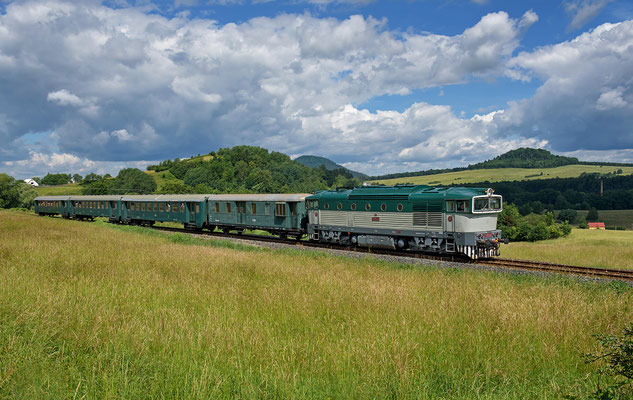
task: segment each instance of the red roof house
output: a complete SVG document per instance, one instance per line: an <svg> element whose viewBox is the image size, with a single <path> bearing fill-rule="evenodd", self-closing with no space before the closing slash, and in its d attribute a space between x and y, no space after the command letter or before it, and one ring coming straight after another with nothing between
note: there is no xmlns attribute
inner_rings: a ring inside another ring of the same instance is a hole
<svg viewBox="0 0 633 400"><path fill-rule="evenodd" d="M588 228L591 229L598 229L605 230L605 223L603 222L589 222L588 224Z"/></svg>

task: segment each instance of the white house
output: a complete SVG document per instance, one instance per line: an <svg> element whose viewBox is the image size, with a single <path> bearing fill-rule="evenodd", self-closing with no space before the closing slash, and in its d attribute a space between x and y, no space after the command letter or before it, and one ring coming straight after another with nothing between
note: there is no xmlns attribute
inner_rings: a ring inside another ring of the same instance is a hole
<svg viewBox="0 0 633 400"><path fill-rule="evenodd" d="M24 182L28 184L36 187L39 186L37 182L32 179L25 179Z"/></svg>

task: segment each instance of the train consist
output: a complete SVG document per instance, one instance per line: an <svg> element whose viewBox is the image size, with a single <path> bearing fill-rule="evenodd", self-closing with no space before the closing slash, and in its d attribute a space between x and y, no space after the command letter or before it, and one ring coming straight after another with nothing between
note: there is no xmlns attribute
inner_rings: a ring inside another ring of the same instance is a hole
<svg viewBox="0 0 633 400"><path fill-rule="evenodd" d="M111 222L152 226L156 222L181 222L186 229L218 229L226 233L233 231L240 233L247 229L263 230L285 238L301 239L306 234L311 241L363 247L397 249L405 251L461 255L474 259L488 258L499 255L500 231L496 229L497 217L502 208L502 198L490 189L455 187L449 188L405 185L332 189L311 194L262 194L110 196L48 196L35 198L35 212L40 215L60 215L65 218L90 219L105 217Z"/></svg>

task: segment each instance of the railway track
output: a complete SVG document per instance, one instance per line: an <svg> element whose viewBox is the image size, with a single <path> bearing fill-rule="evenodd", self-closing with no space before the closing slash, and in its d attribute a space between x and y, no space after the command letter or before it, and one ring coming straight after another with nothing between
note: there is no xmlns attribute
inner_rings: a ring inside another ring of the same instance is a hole
<svg viewBox="0 0 633 400"><path fill-rule="evenodd" d="M467 264L474 264L509 269L564 274L597 278L633 282L633 270L627 270L577 266L534 261L506 259L500 258L484 260L470 260L455 256L444 256L415 253L405 253L393 250L353 247L332 244L314 243L305 241L283 240L275 236L268 236L252 234L228 234L216 232L184 230L177 228L154 226L154 229L173 232L188 233L224 238L244 239L263 242L281 243L291 245L306 247L352 251L362 253L385 255L449 262L459 262Z"/></svg>

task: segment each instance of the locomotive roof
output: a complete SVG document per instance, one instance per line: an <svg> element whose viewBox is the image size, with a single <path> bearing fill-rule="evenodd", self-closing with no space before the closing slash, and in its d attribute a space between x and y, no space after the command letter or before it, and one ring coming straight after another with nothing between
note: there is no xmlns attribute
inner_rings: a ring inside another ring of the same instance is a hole
<svg viewBox="0 0 633 400"><path fill-rule="evenodd" d="M395 186L370 186L354 188L341 188L318 192L313 195L308 197L309 200L326 199L350 200L355 199L363 200L378 199L418 200L441 199L468 199L478 195L486 195L488 188L454 187L434 187L426 185L397 185Z"/></svg>

